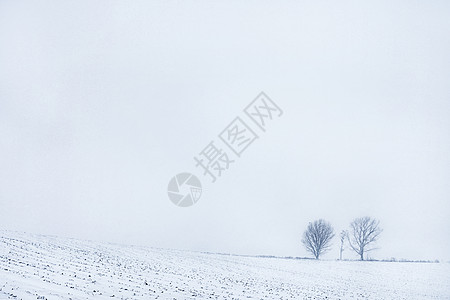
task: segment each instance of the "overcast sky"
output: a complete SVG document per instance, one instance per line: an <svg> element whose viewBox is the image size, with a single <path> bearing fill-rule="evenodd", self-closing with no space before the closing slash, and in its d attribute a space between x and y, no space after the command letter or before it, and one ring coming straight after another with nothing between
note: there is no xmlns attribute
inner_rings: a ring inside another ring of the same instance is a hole
<svg viewBox="0 0 450 300"><path fill-rule="evenodd" d="M384 230L373 258L450 259L450 2L446 1L271 1L0 1L0 228L122 243L229 253L307 256L299 240L308 222L320 218L330 221L337 232L348 227L353 218L368 215L379 219ZM214 184L195 165L194 157L213 140L219 144L218 135L262 90L283 109L284 114L269 124L266 131L230 166ZM195 173L203 183L203 193L198 203L188 208L177 207L168 199L167 188L170 178L181 172ZM325 258L333 259L339 257L337 237L333 249ZM343 257L357 258L347 250Z"/></svg>

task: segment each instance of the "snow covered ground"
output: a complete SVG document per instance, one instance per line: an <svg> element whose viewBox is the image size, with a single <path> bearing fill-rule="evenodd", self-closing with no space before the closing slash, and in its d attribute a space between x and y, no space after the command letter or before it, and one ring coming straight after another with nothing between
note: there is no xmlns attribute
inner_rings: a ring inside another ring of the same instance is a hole
<svg viewBox="0 0 450 300"><path fill-rule="evenodd" d="M128 299L450 299L450 263L407 263L294 260L290 259L234 256L111 244L5 231L0 231L0 299L109 299L113 298Z"/></svg>

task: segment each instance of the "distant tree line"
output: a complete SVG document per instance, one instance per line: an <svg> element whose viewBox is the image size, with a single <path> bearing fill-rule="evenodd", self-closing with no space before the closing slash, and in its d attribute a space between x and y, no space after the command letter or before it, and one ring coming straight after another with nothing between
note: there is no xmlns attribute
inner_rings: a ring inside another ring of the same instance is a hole
<svg viewBox="0 0 450 300"><path fill-rule="evenodd" d="M360 260L364 260L364 255L375 249L373 246L378 239L382 231L379 225L379 221L370 217L355 218L350 224L349 230L342 230L339 236L340 242L339 255L339 259L342 260L342 255L345 248L345 242L347 241L349 248L355 252L359 256ZM308 252L310 252L317 260L323 254L330 250L332 245L331 242L335 235L334 230L330 223L322 219L321 219L308 223L307 228L303 234L302 243Z"/></svg>

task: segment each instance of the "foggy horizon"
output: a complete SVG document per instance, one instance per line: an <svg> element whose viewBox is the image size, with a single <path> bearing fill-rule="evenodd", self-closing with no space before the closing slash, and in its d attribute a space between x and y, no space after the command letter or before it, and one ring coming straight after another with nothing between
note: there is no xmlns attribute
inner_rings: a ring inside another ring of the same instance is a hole
<svg viewBox="0 0 450 300"><path fill-rule="evenodd" d="M0 229L124 244L233 254L311 257L300 241L309 222L320 219L330 222L334 229L333 248L322 257L326 260L339 258L339 235L355 218L369 216L378 220L383 231L369 258L450 261L450 84L449 3L442 1L430 3L398 1L366 4L353 2L325 3L251 1L246 3L194 2L65 2L0 1L0 201ZM170 179L182 172L194 173L202 183L202 197L191 207L178 207L169 200L167 190ZM213 183L196 165L194 158L214 139L236 161ZM219 134L239 115L259 136L238 158L220 142ZM243 112L261 91L268 95L283 111L282 116L272 119L264 133ZM345 259L359 259L348 247L343 254Z"/></svg>

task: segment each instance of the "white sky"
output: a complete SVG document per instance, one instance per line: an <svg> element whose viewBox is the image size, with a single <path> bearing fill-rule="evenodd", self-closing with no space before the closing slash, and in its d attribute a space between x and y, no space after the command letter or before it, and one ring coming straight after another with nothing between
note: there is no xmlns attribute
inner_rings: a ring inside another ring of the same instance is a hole
<svg viewBox="0 0 450 300"><path fill-rule="evenodd" d="M0 1L0 227L6 229L162 247L247 254L307 256L299 241L308 221L323 217L331 222L337 232L347 228L353 218L368 215L379 219L384 230L373 258L450 259L450 88L450 1L313 1L157 1ZM260 91L265 91L284 111L284 115L269 125L267 130L215 184L200 176L204 189L201 200L191 208L178 208L169 201L166 190L171 176L184 171L199 173L192 158L222 131ZM326 258L338 257L338 241L336 237L333 250Z"/></svg>

